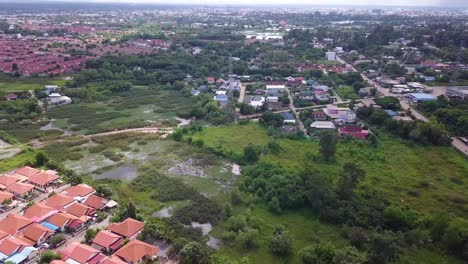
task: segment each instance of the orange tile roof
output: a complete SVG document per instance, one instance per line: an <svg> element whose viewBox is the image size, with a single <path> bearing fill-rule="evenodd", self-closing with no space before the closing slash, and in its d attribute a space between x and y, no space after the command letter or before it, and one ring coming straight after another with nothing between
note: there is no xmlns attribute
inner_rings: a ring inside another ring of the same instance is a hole
<svg viewBox="0 0 468 264"><path fill-rule="evenodd" d="M144 223L140 221L130 218L128 218L122 222L118 223L114 223L108 226L108 230L109 230L117 234L121 235L125 237L131 237L144 228Z"/></svg>
<svg viewBox="0 0 468 264"><path fill-rule="evenodd" d="M60 178L58 175L51 174L49 173L43 172L41 173L40 173L30 177L28 181L34 184L41 185L39 186L44 186L51 183L51 182L55 181Z"/></svg>
<svg viewBox="0 0 468 264"><path fill-rule="evenodd" d="M95 210L87 206L80 203L75 203L64 210L68 213L77 217L80 217L86 215L91 215L89 214L95 211Z"/></svg>
<svg viewBox="0 0 468 264"><path fill-rule="evenodd" d="M75 220L77 220L78 219L74 216L67 213L64 213L60 212L51 216L47 221L52 224L58 227L61 227L67 224L68 225L70 221Z"/></svg>
<svg viewBox="0 0 468 264"><path fill-rule="evenodd" d="M108 248L119 240L123 238L122 237L118 235L111 232L105 230L101 230L96 236L93 240L92 242L96 244L105 248Z"/></svg>
<svg viewBox="0 0 468 264"><path fill-rule="evenodd" d="M24 167L18 169L14 172L23 175L29 178L39 173L41 171L34 168L28 166L24 166Z"/></svg>
<svg viewBox="0 0 468 264"><path fill-rule="evenodd" d="M100 209L105 205L106 201L106 199L100 197L95 195L92 195L88 197L84 203L86 205L91 207L95 209Z"/></svg>
<svg viewBox="0 0 468 264"><path fill-rule="evenodd" d="M159 252L159 248L138 240L132 240L115 253L115 255L121 258L125 261L129 262L136 263L140 260L145 257L151 257L155 256Z"/></svg>
<svg viewBox="0 0 468 264"><path fill-rule="evenodd" d="M51 264L65 264L67 263L61 260L54 260L49 263Z"/></svg>
<svg viewBox="0 0 468 264"><path fill-rule="evenodd" d="M5 174L0 176L0 184L6 186L6 187L19 181L20 180L16 177L9 175Z"/></svg>
<svg viewBox="0 0 468 264"><path fill-rule="evenodd" d="M13 235L19 230L33 223L31 220L23 216L16 214L12 213L7 215L7 217L0 221L0 229L12 235Z"/></svg>
<svg viewBox="0 0 468 264"><path fill-rule="evenodd" d="M73 243L72 243L62 250L60 252L62 255L62 257L70 258L80 263L86 263L95 256L100 253L100 251L87 245L78 243L79 242L75 242Z"/></svg>
<svg viewBox="0 0 468 264"><path fill-rule="evenodd" d="M0 252L6 255L7 256L9 256L18 251L21 247L21 245L17 243L13 240L9 238L8 238L4 240L3 240L0 245Z"/></svg>
<svg viewBox="0 0 468 264"><path fill-rule="evenodd" d="M31 240L37 243L40 238L43 237L47 237L51 234L55 232L39 224L35 223L31 225L27 227L23 230L21 232L26 238Z"/></svg>
<svg viewBox="0 0 468 264"><path fill-rule="evenodd" d="M60 193L59 193L52 196L45 200L45 204L58 210L59 210L72 203L76 202L74 199L67 196L63 195Z"/></svg>
<svg viewBox="0 0 468 264"><path fill-rule="evenodd" d="M4 202L4 201L8 199L12 199L14 196L14 194L8 192L0 191L0 204Z"/></svg>
<svg viewBox="0 0 468 264"><path fill-rule="evenodd" d="M63 191L62 194L66 195L72 198L79 197L84 197L95 192L95 190L89 186L85 184L80 184L73 186Z"/></svg>
<svg viewBox="0 0 468 264"><path fill-rule="evenodd" d="M7 190L15 194L22 195L23 195L27 193L34 189L34 187L33 185L19 182L15 182L17 183L12 184L7 187Z"/></svg>
<svg viewBox="0 0 468 264"><path fill-rule="evenodd" d="M36 203L25 210L24 214L22 215L34 221L36 221L35 219L39 220L43 220L43 218L50 214L54 213L52 212L57 212L57 210L53 208L48 206L45 204L41 202L42 203Z"/></svg>
<svg viewBox="0 0 468 264"><path fill-rule="evenodd" d="M115 256L112 256L108 257L104 259L99 263L101 264L127 264L127 262L121 260L119 257Z"/></svg>
<svg viewBox="0 0 468 264"><path fill-rule="evenodd" d="M1 240L7 237L8 236L10 235L6 232L1 230L0 231L0 240Z"/></svg>

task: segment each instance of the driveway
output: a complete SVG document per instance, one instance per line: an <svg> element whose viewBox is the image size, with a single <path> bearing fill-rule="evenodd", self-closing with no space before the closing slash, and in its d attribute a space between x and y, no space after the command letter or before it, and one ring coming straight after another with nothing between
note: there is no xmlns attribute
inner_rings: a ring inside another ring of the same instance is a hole
<svg viewBox="0 0 468 264"><path fill-rule="evenodd" d="M95 229L99 228L101 230L106 229L109 224L110 216L110 214L109 216L101 222L92 224L86 229L79 233L72 236L73 235L66 234L67 239L66 243L63 244L54 250L54 251L58 251L64 248L74 242L78 242L79 243L85 239L86 230L89 229Z"/></svg>

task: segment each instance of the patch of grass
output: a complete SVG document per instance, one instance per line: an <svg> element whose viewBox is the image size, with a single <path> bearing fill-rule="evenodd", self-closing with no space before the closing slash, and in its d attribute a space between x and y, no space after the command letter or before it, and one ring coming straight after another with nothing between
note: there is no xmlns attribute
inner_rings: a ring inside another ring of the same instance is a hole
<svg viewBox="0 0 468 264"><path fill-rule="evenodd" d="M350 86L343 85L339 86L335 89L334 89L339 96L340 96L342 100L356 100L360 98L359 96L354 90L351 86Z"/></svg>
<svg viewBox="0 0 468 264"><path fill-rule="evenodd" d="M40 128L48 124L48 121L41 121L43 122L29 123L25 123L19 124L21 123L4 122L0 122L0 130L3 130L9 134L14 136L17 140L23 143L26 143L33 139L42 137L46 137L49 135L58 133L51 130L51 132L40 130Z"/></svg>
<svg viewBox="0 0 468 264"><path fill-rule="evenodd" d="M464 263L463 261L454 257L450 256L423 248L417 249L407 249L401 257L398 263L403 264L423 263L428 264L438 264L445 263L456 264L460 264Z"/></svg>
<svg viewBox="0 0 468 264"><path fill-rule="evenodd" d="M0 79L0 91L5 92L9 92L24 91L33 90L41 88L44 88L45 85L57 85L61 87L65 84L65 80L60 79L40 78L15 78L11 77L1 76Z"/></svg>
<svg viewBox="0 0 468 264"><path fill-rule="evenodd" d="M1 160L0 165L0 171L1 173L9 171L20 167L27 163L32 163L35 159L35 152L31 150L24 150L24 151L18 154L13 157L7 159Z"/></svg>

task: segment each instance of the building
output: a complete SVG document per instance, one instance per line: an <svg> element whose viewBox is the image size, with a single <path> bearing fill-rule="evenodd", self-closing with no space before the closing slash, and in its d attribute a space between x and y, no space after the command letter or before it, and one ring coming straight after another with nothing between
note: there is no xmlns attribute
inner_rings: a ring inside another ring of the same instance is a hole
<svg viewBox="0 0 468 264"><path fill-rule="evenodd" d="M110 254L114 252L120 248L124 239L121 236L106 230L101 230L92 241L92 247L101 251L103 251Z"/></svg>
<svg viewBox="0 0 468 264"><path fill-rule="evenodd" d="M326 52L326 57L328 61L332 61L336 60L336 52Z"/></svg>
<svg viewBox="0 0 468 264"><path fill-rule="evenodd" d="M35 246L40 246L48 240L48 239L56 232L42 225L35 223L33 223L33 224L27 227L23 230L21 232L24 237L29 240L33 242Z"/></svg>
<svg viewBox="0 0 468 264"><path fill-rule="evenodd" d="M127 218L127 219L119 223L113 223L108 226L108 230L112 232L125 238L135 239L138 235L142 230L144 226L144 223L140 221L131 218Z"/></svg>
<svg viewBox="0 0 468 264"><path fill-rule="evenodd" d="M44 222L41 224L45 225L54 230L61 231L61 232L70 231L72 232L78 230L82 230L85 226L85 222L82 220L70 214L62 212L60 212L53 215L47 219L48 220Z"/></svg>
<svg viewBox="0 0 468 264"><path fill-rule="evenodd" d="M0 222L0 230L1 230L11 235L15 235L16 233L21 231L30 225L34 223L34 222L27 218L23 216L17 214L11 213L12 214L8 214L6 218L2 219Z"/></svg>
<svg viewBox="0 0 468 264"><path fill-rule="evenodd" d="M61 210L71 205L76 202L73 198L66 196L61 193L56 193L58 194L55 194L44 201L45 205L46 205L53 208L57 210Z"/></svg>
<svg viewBox="0 0 468 264"><path fill-rule="evenodd" d="M284 85L266 85L266 94L269 96L281 96L285 93L286 89L286 86Z"/></svg>
<svg viewBox="0 0 468 264"><path fill-rule="evenodd" d="M62 260L67 263L80 264L96 264L106 257L99 250L84 244L82 244L75 242L69 245L63 249L59 252L62 256Z"/></svg>
<svg viewBox="0 0 468 264"><path fill-rule="evenodd" d="M281 113L282 118L283 116L283 121L284 123L295 124L296 122L295 118L294 117L291 113L287 112L282 112L284 113Z"/></svg>
<svg viewBox="0 0 468 264"><path fill-rule="evenodd" d="M355 122L356 120L356 115L353 111L348 108L343 108L332 105L328 105L324 110L324 111L330 118L347 123Z"/></svg>
<svg viewBox="0 0 468 264"><path fill-rule="evenodd" d="M115 253L115 256L117 256L127 263L132 264L142 263L146 259L151 260L155 260L160 249L159 248L138 240L132 240Z"/></svg>
<svg viewBox="0 0 468 264"><path fill-rule="evenodd" d="M350 136L357 139L367 139L369 133L368 130L364 130L361 126L345 126L339 128L339 132L340 136Z"/></svg>
<svg viewBox="0 0 468 264"><path fill-rule="evenodd" d="M23 216L30 219L35 222L38 223L43 221L58 212L57 210L44 204L45 203L39 202L41 203L36 203L26 209L25 210Z"/></svg>
<svg viewBox="0 0 468 264"><path fill-rule="evenodd" d="M251 99L249 104L253 107L255 108L259 108L263 106L265 102L265 98L261 96L253 96Z"/></svg>
<svg viewBox="0 0 468 264"><path fill-rule="evenodd" d="M0 191L0 204L2 204L9 200L10 202L13 199L14 195L14 194L8 192Z"/></svg>
<svg viewBox="0 0 468 264"><path fill-rule="evenodd" d="M62 194L81 202L85 200L91 195L95 193L95 189L85 184L80 184L73 186L63 191Z"/></svg>
<svg viewBox="0 0 468 264"><path fill-rule="evenodd" d="M311 117L315 120L319 121L323 121L327 120L327 115L322 111L316 111L311 113Z"/></svg>
<svg viewBox="0 0 468 264"><path fill-rule="evenodd" d="M409 93L407 96L408 99L415 103L418 103L428 101L433 101L437 100L437 98L431 95L423 93Z"/></svg>
<svg viewBox="0 0 468 264"><path fill-rule="evenodd" d="M336 128L333 122L327 121L314 121L310 126L311 128L320 129L334 129Z"/></svg>
<svg viewBox="0 0 468 264"><path fill-rule="evenodd" d="M24 198L28 196L33 195L34 185L18 182L15 183L10 185L6 188L6 189L18 197Z"/></svg>
<svg viewBox="0 0 468 264"><path fill-rule="evenodd" d="M214 96L214 100L218 102L221 106L226 106L228 103L228 96L225 94L219 94Z"/></svg>
<svg viewBox="0 0 468 264"><path fill-rule="evenodd" d="M459 86L457 87L448 87L446 91L446 97L450 98L451 99L457 99L468 100L468 86Z"/></svg>
<svg viewBox="0 0 468 264"><path fill-rule="evenodd" d="M32 184L33 185L38 189L43 190L45 190L50 186L57 182L60 178L58 175L53 174L45 172L41 172L41 173L34 175L28 179L28 183Z"/></svg>
<svg viewBox="0 0 468 264"><path fill-rule="evenodd" d="M90 207L95 209L96 210L102 210L105 206L107 202L107 200L101 197L94 195L90 195L83 204Z"/></svg>
<svg viewBox="0 0 468 264"><path fill-rule="evenodd" d="M40 171L40 170L27 166L23 166L25 167L20 168L15 171L16 174L19 174L28 177L28 178L33 176L41 172Z"/></svg>

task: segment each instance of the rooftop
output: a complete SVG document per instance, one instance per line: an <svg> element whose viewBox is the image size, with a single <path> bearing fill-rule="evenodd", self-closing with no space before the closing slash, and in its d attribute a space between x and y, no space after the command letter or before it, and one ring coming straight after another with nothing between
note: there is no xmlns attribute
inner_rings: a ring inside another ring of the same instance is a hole
<svg viewBox="0 0 468 264"><path fill-rule="evenodd" d="M121 235L125 237L131 237L143 229L144 225L144 223L140 221L131 218L127 218L127 219L119 223L116 223L110 224L107 229L117 234Z"/></svg>
<svg viewBox="0 0 468 264"><path fill-rule="evenodd" d="M132 240L115 253L115 255L119 257L128 262L136 263L145 257L151 257L156 256L160 249L159 248L140 241L138 240Z"/></svg>

